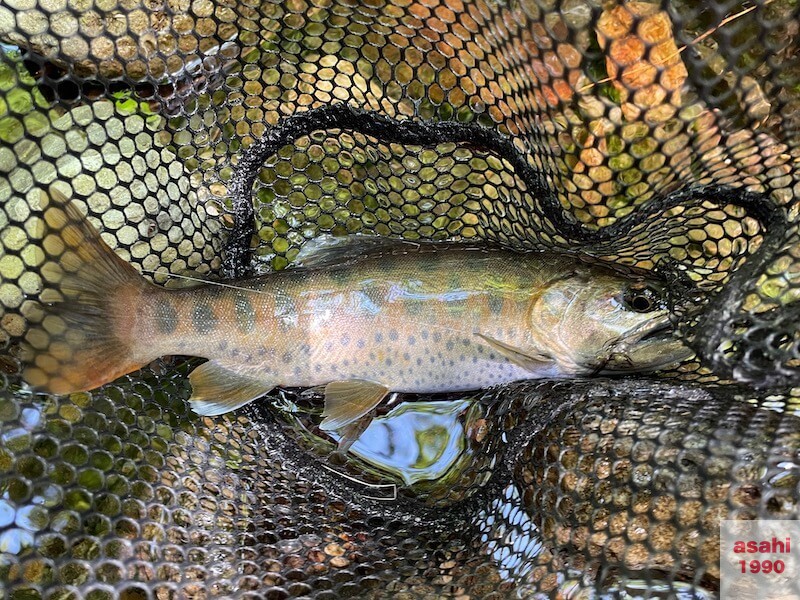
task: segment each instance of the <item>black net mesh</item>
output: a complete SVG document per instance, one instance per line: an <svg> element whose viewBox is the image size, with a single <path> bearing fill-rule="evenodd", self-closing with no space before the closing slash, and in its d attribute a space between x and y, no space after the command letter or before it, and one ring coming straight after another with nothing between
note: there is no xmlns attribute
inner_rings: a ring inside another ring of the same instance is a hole
<svg viewBox="0 0 800 600"><path fill-rule="evenodd" d="M800 245L796 163L800 155L800 21L794 0L743 2L540 0L230 0L2 0L0 15L0 587L9 598L423 598L654 596L713 597L718 589L719 519L798 518L800 491ZM20 378L20 346L51 283L46 266L60 253L42 239L41 192L52 186L71 198L120 256L159 284L174 284L169 274L222 278L289 267L307 241L324 234L368 233L411 240L476 239L519 250L560 248L655 272L669 282L674 326L698 356L656 377L513 385L483 393L402 398L387 406L347 453L320 426L321 398L312 390L280 390L253 406L221 417L201 418L188 409L190 359L162 359L97 391L59 396L33 394Z"/></svg>

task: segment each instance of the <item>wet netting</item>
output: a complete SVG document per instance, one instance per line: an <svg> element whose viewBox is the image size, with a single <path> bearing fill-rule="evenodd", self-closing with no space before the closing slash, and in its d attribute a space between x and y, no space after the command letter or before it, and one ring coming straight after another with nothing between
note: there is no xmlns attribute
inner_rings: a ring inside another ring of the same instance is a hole
<svg viewBox="0 0 800 600"><path fill-rule="evenodd" d="M800 10L795 0L630 2L580 0L1 0L0 19L0 591L10 599L326 598L715 597L719 589L719 520L724 519L797 519L800 496L800 109ZM668 283L673 324L696 358L647 377L520 383L476 393L392 398L347 452L319 427L322 402L316 390L285 389L228 415L201 418L188 407L188 373L199 360L168 357L92 392L53 396L33 392L21 379L20 344L58 281L47 270L66 249L45 239L40 194L53 188L70 198L119 256L160 285L178 285L177 275L223 279L290 267L306 242L320 236L365 233L411 240L467 239L516 250L565 249L653 272Z"/></svg>

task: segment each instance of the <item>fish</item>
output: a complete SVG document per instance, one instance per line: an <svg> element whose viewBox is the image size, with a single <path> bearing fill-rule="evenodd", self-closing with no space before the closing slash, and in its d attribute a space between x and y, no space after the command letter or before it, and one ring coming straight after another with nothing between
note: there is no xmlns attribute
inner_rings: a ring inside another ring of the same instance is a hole
<svg viewBox="0 0 800 600"><path fill-rule="evenodd" d="M208 359L190 373L192 410L201 415L216 416L237 409L279 387L324 387L323 431L353 431L391 392L430 393L476 390L520 380L572 378L658 370L690 357L693 353L673 336L663 283L645 273L624 271L585 256L555 252L518 253L474 243L397 241L375 236L322 237L298 254L299 266L255 277L170 289L153 284L110 248L76 206L54 188L42 194L42 246L48 259L41 272L56 293L31 320L25 340L23 377L32 388L57 395L95 389L166 355L188 355Z"/></svg>

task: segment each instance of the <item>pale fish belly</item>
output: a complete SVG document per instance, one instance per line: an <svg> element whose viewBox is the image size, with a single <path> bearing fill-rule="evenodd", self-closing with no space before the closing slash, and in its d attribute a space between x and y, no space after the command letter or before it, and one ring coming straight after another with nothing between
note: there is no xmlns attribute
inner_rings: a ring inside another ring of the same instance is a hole
<svg viewBox="0 0 800 600"><path fill-rule="evenodd" d="M393 327L382 324L380 320L361 321L350 319L337 328L327 328L309 337L307 341L286 354L286 362L279 377L284 386L309 386L322 385L332 381L363 379L383 384L393 392L428 393L472 390L531 378L564 377L564 371L556 364L543 364L540 372L531 372L502 356L472 332L440 332L417 326L412 320L403 326ZM493 335L503 335L504 330L489 332Z"/></svg>

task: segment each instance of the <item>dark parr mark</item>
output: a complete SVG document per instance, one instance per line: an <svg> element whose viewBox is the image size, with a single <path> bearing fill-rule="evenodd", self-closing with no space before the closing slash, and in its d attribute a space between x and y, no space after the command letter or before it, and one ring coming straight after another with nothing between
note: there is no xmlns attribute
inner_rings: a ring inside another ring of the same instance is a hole
<svg viewBox="0 0 800 600"><path fill-rule="evenodd" d="M339 285L344 285L349 284L352 278L350 269L340 267L338 268L334 268L328 271L328 275L333 283Z"/></svg>
<svg viewBox="0 0 800 600"><path fill-rule="evenodd" d="M404 300L404 307L406 311L409 315L419 315L423 313L426 307L424 301L419 299L410 298Z"/></svg>
<svg viewBox="0 0 800 600"><path fill-rule="evenodd" d="M256 315L253 307L248 297L243 293L237 293L235 299L235 312L237 325L239 330L244 333L251 333L255 328Z"/></svg>
<svg viewBox="0 0 800 600"><path fill-rule="evenodd" d="M177 328L178 318L177 312L173 304L169 298L161 296L156 299L154 307L154 314L155 324L159 332L163 334L169 334L174 332Z"/></svg>
<svg viewBox="0 0 800 600"><path fill-rule="evenodd" d="M386 301L386 296L384 290L376 286L370 286L360 290L361 292L371 304L375 308L380 308Z"/></svg>
<svg viewBox="0 0 800 600"><path fill-rule="evenodd" d="M206 334L212 332L216 328L218 321L211 305L207 300L201 300L194 306L193 315L193 325L196 331L202 334Z"/></svg>

